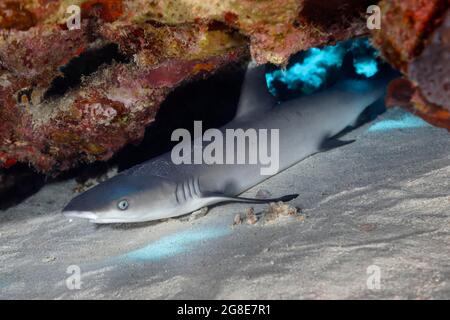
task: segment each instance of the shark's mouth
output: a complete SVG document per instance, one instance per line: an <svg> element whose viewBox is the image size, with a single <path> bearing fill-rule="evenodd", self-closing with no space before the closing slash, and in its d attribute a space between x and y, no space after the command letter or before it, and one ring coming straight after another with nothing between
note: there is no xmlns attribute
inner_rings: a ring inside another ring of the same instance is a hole
<svg viewBox="0 0 450 320"><path fill-rule="evenodd" d="M94 221L98 219L98 215L92 212L86 211L64 211L63 213L66 217L71 218L76 218L89 219L90 221Z"/></svg>

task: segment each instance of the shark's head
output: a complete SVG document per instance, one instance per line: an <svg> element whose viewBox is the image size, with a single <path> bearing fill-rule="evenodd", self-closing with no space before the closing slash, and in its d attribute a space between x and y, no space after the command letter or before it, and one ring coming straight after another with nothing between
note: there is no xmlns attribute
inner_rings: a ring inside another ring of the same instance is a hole
<svg viewBox="0 0 450 320"><path fill-rule="evenodd" d="M176 208L176 199L175 195L176 183L170 180L156 176L142 176L120 174L92 188L72 199L63 210L63 214L69 217L83 218L88 219L95 223L121 223L138 222L162 219L171 216Z"/></svg>

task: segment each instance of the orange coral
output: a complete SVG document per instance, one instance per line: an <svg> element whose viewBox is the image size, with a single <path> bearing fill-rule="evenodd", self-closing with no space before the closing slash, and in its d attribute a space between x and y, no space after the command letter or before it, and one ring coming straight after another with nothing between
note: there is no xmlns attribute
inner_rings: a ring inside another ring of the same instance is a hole
<svg viewBox="0 0 450 320"><path fill-rule="evenodd" d="M89 0L83 3L82 3L81 7L82 13L84 17L96 16L100 18L106 22L112 22L116 20L121 17L124 12L124 8L122 0Z"/></svg>
<svg viewBox="0 0 450 320"><path fill-rule="evenodd" d="M7 1L5 2L0 2L0 29L8 29L27 30L32 27L36 24L36 18L34 14L18 2Z"/></svg>

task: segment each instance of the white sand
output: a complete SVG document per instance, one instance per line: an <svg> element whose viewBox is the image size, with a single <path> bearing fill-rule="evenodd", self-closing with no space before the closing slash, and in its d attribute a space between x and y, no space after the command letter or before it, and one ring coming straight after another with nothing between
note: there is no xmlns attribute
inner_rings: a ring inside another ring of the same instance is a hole
<svg viewBox="0 0 450 320"><path fill-rule="evenodd" d="M283 219L269 225L242 225L231 228L236 213L245 210L246 205L234 204L215 207L205 216L192 221L173 220L131 227L119 226L97 227L84 221L68 221L58 212L73 195L74 181L47 185L42 190L19 205L0 214L0 298L165 298L287 298L409 298L413 299L450 298L450 136L447 131L422 125L420 121L405 117L403 112L392 110L383 116L385 120L368 131L368 126L351 134L357 141L341 148L313 156L248 192L251 197L261 188L277 196L297 192L301 195L292 203L303 208L304 219ZM71 265L78 265L82 273L81 290L68 290L66 269ZM380 270L380 289L368 289L366 269L371 265ZM255 206L257 212L263 206Z"/></svg>

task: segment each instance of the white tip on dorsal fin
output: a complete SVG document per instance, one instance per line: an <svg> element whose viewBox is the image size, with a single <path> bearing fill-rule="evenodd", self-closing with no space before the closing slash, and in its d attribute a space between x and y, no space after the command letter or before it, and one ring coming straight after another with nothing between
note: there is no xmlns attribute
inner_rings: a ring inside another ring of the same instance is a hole
<svg viewBox="0 0 450 320"><path fill-rule="evenodd" d="M248 64L244 82L242 86L240 99L237 112L235 118L240 118L257 113L263 113L271 109L276 104L276 100L274 96L272 96L268 90L265 74L265 65L258 66L253 61Z"/></svg>

